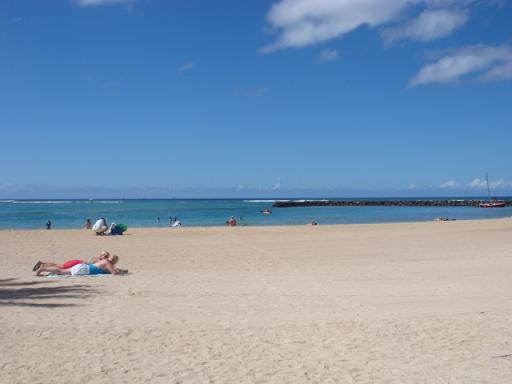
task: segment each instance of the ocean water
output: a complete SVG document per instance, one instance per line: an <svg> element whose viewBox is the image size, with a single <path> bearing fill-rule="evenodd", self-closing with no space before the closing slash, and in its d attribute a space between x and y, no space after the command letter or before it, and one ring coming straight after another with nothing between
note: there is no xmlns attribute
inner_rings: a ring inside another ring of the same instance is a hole
<svg viewBox="0 0 512 384"><path fill-rule="evenodd" d="M93 222L100 217L105 217L108 222L123 223L131 227L167 227L169 216L176 217L186 226L224 226L229 216L235 216L241 225L253 226L274 225L304 225L314 220L321 224L368 223L431 221L437 217L444 216L458 220L512 217L512 207L489 209L483 209L471 207L312 207L290 208L272 208L272 204L275 200L267 199L165 199L159 200L150 200L0 200L0 229L43 229L48 220L52 221L54 229L63 229L82 228L85 220L89 217ZM272 210L272 215L264 215L260 212L267 207ZM394 200L392 199L370 199L374 200Z"/></svg>

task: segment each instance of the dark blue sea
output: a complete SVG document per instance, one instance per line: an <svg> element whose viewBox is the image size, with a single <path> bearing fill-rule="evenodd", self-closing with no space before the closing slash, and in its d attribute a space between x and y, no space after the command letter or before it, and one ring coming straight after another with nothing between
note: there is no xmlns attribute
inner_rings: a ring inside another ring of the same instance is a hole
<svg viewBox="0 0 512 384"><path fill-rule="evenodd" d="M178 218L184 226L224 226L229 216L235 216L241 225L251 226L300 225L306 224L314 220L321 224L374 223L428 221L443 216L458 220L499 218L512 216L512 207L491 209L485 209L470 207L315 207L293 208L271 208L275 199L177 199L125 200L109 200L0 200L0 229L43 229L47 221L51 220L55 229L63 229L82 228L85 220L89 218L94 222L98 217L105 217L108 222L123 223L131 227L163 227L168 226L169 217ZM267 207L271 209L272 215L264 215L260 212ZM370 200L395 200L371 198Z"/></svg>

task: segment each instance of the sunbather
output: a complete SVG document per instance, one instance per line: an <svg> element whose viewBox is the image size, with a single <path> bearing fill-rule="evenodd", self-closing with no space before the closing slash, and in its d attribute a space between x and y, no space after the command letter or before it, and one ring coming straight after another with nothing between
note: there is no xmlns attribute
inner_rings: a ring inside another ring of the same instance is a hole
<svg viewBox="0 0 512 384"><path fill-rule="evenodd" d="M46 266L42 265L36 270L36 275L41 276L45 272L60 275L85 275L108 274L114 274L114 275L127 273L129 271L120 269L114 266L120 258L116 255L108 255L95 262L87 263L81 262L69 268L62 268L58 266L51 266L53 265Z"/></svg>
<svg viewBox="0 0 512 384"><path fill-rule="evenodd" d="M90 263L94 263L100 260L110 256L110 252L104 250L96 257L90 257L87 262L82 260L78 259L69 260L61 264L50 262L38 261L34 266L32 270L35 272L42 266L45 267L58 267L62 269L68 269L78 264Z"/></svg>

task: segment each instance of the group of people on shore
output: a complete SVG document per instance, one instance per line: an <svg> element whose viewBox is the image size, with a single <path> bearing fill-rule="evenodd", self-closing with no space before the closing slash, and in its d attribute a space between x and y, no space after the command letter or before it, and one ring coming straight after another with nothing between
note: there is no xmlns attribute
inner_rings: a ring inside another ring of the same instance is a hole
<svg viewBox="0 0 512 384"><path fill-rule="evenodd" d="M127 227L126 225L122 224L111 223L109 226L105 218L102 217L96 221L93 225L90 219L87 219L84 224L84 228L89 230L93 230L97 235L122 235L126 231Z"/></svg>
<svg viewBox="0 0 512 384"><path fill-rule="evenodd" d="M122 235L124 231L126 231L127 227L126 225L113 223L109 226L106 219L103 217L101 217L93 224L89 217L84 223L84 229L90 230L94 231L96 235ZM182 222L176 217L170 216L168 220L168 227L182 227ZM226 221L226 225L230 227L234 227L238 225L237 219L233 216L232 216ZM259 212L263 214L269 215L273 212L266 208ZM50 220L46 224L47 229L51 229L52 224ZM313 225L319 225L314 219L308 224ZM447 218L438 218L437 221L447 221ZM155 221L160 224L161 220L158 216Z"/></svg>
<svg viewBox="0 0 512 384"><path fill-rule="evenodd" d="M126 231L127 227L125 224L120 224L112 223L108 226L107 220L103 217L101 217L93 224L90 218L85 220L83 227L88 230L92 230L98 235L122 235ZM46 224L46 229L48 230L52 229L53 222L49 219Z"/></svg>
<svg viewBox="0 0 512 384"><path fill-rule="evenodd" d="M168 220L168 226L171 227L178 227L182 226L182 224L180 220L179 221L177 217L172 218L174 217L170 216Z"/></svg>
<svg viewBox="0 0 512 384"><path fill-rule="evenodd" d="M235 217L233 216L232 216L226 221L226 225L229 227L234 227L238 225L238 223ZM309 224L314 226L318 225L318 222L314 220L312 220Z"/></svg>
<svg viewBox="0 0 512 384"><path fill-rule="evenodd" d="M77 259L69 260L61 264L50 262L38 261L33 267L32 271L36 273L37 276L43 276L44 274L67 275L77 276L78 275L89 275L108 274L119 275L128 273L128 270L121 269L115 266L119 260L119 255L111 254L107 251L103 251L96 257L91 257L87 262L83 260Z"/></svg>
<svg viewBox="0 0 512 384"><path fill-rule="evenodd" d="M171 215L168 219L168 226L171 227L178 227L182 226L182 224L180 220L176 217L173 218ZM156 220L157 224L160 224L161 222L161 221L160 217L157 217Z"/></svg>

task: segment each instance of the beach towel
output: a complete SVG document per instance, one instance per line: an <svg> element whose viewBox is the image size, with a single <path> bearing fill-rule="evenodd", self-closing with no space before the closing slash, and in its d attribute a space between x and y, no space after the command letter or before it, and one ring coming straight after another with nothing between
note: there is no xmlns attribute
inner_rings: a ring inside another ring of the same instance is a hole
<svg viewBox="0 0 512 384"><path fill-rule="evenodd" d="M50 278L65 278L84 277L93 277L112 276L124 276L130 274L128 273L126 274L120 274L116 275L110 274L106 274L86 275L63 275L53 274L49 274L45 277Z"/></svg>
<svg viewBox="0 0 512 384"><path fill-rule="evenodd" d="M112 224L110 234L113 235L121 235L126 231L128 227L124 224Z"/></svg>

